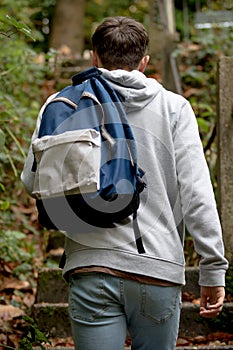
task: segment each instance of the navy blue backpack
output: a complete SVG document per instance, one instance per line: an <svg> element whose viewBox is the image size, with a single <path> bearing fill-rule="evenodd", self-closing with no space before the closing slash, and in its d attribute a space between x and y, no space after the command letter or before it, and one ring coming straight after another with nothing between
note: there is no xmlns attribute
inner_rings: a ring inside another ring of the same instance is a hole
<svg viewBox="0 0 233 350"><path fill-rule="evenodd" d="M144 172L137 166L137 156L136 143L124 109L119 97L116 92L103 77L101 71L94 67L76 75L72 79L73 84L65 88L54 97L47 105L43 113L38 138L33 142L34 162L32 169L35 173L34 191L38 212L38 219L41 225L49 229L56 229L67 232L71 235L80 232L94 232L99 229L129 222L127 218L132 214L136 244L139 253L145 253L137 221L137 212L140 202L140 194L146 186L142 179Z"/></svg>

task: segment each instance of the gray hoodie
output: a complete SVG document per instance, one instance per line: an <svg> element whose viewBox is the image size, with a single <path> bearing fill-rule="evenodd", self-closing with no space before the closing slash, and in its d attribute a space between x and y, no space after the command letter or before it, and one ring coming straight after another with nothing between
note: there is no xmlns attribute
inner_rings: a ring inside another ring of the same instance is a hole
<svg viewBox="0 0 233 350"><path fill-rule="evenodd" d="M116 225L111 228L91 233L82 233L66 238L65 250L66 254L66 264L62 273L78 267L95 266L107 267L126 272L139 274L181 284L185 284L185 261L183 248L185 231L185 225L193 238L196 251L200 256L200 285L211 286L224 286L225 280L225 274L228 264L224 256L224 250L221 229L211 182L198 131L196 119L190 104L183 97L166 90L155 80L147 77L142 73L136 70L129 72L122 70L109 71L105 69L101 69L104 76L123 98L125 108L137 142L139 166L144 170L147 187L142 194L140 207L138 213L138 221L146 253L140 255L136 248L131 218L123 225ZM22 174L22 180L29 194L33 191L33 175L31 171L32 155L30 147L28 158ZM38 117L37 125L32 140L37 136L44 105Z"/></svg>

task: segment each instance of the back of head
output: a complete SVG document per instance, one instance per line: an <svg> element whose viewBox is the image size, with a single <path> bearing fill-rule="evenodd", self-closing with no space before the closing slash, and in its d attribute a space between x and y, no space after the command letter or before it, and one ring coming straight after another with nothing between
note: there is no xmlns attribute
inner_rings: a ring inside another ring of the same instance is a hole
<svg viewBox="0 0 233 350"><path fill-rule="evenodd" d="M146 53L149 41L148 34L143 25L132 18L116 16L118 17L110 17L104 20L104 22L97 27L92 37L92 45L93 49L97 54L104 68L111 70L112 69L125 69L132 70L137 68L141 60Z"/></svg>

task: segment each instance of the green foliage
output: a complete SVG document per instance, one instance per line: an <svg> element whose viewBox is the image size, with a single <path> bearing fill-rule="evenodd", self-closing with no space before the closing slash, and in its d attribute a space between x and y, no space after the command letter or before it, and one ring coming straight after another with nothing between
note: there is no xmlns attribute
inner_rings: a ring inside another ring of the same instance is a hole
<svg viewBox="0 0 233 350"><path fill-rule="evenodd" d="M13 271L14 276L21 280L30 280L32 284L34 283L32 278L33 266L33 260L35 257L35 251L33 243L26 238L26 234L22 233L22 232L10 230L4 231L0 230L0 248L1 264L8 263L14 263L15 267Z"/></svg>
<svg viewBox="0 0 233 350"><path fill-rule="evenodd" d="M26 315L22 317L24 331L21 339L17 348L10 346L8 346L1 344L0 345L1 348L12 350L32 350L38 348L42 350L46 350L47 349L46 344L50 346L51 346L51 342L43 332L41 332L34 320L30 317Z"/></svg>
<svg viewBox="0 0 233 350"><path fill-rule="evenodd" d="M230 295L231 296L233 297L233 266L231 266L228 270L226 274L226 296Z"/></svg>
<svg viewBox="0 0 233 350"><path fill-rule="evenodd" d="M32 37L32 32L30 28L25 24L16 20L12 16L6 15L5 18L3 17L0 18L0 22L3 22L1 23L7 25L11 25L16 31L21 32L25 35L29 37L33 40L35 40L33 36ZM14 32L8 30L4 32L1 32L1 34L7 36L7 37L11 37Z"/></svg>
<svg viewBox="0 0 233 350"><path fill-rule="evenodd" d="M46 336L39 330L37 325L36 324L33 319L27 316L24 316L23 318L27 325L25 334L19 344L19 348L16 350L33 350L33 348L37 346L43 350L47 348L43 345L46 344L50 344L50 342Z"/></svg>
<svg viewBox="0 0 233 350"><path fill-rule="evenodd" d="M227 28L214 28L206 30L198 31L193 31L190 43L181 43L173 55L177 58L181 74L183 89L193 108L198 122L201 137L205 151L207 162L208 160L213 186L217 189L216 170L217 148L214 136L216 132L217 82L217 72L218 60L222 55L233 56L233 34L231 30Z"/></svg>
<svg viewBox="0 0 233 350"><path fill-rule="evenodd" d="M22 164L25 158L24 143L31 133L32 118L35 117L40 104L39 86L41 85L43 75L43 71L37 63L35 54L25 41L26 36L31 36L31 31L28 26L7 15L5 21L0 22L4 24L4 34L2 31L0 37L2 50L0 52L0 131L0 157L1 161L0 172L0 183L4 183L4 179L8 177L10 168L16 178L18 171L23 167L18 164ZM15 28L16 32L12 37L12 26ZM24 33L24 38L21 37L21 33ZM27 129L29 132L27 136Z"/></svg>
<svg viewBox="0 0 233 350"><path fill-rule="evenodd" d="M0 255L2 259L3 260L7 262L11 261L13 262L25 260L30 260L31 258L31 254L30 254L24 249L26 244L27 244L25 240L26 236L26 235L20 232L16 231L5 231L4 234L0 231Z"/></svg>
<svg viewBox="0 0 233 350"><path fill-rule="evenodd" d="M209 166L212 183L215 191L216 199L218 195L217 168L217 148L215 134L216 136L217 100L217 73L218 61L221 56L233 56L233 35L232 28L210 28L212 29L196 30L190 31L190 42L180 42L177 49L173 54L177 59L179 68L184 95L190 102L196 115L200 133L207 162ZM187 232L185 243L185 252L187 265L198 265L199 258L195 252L193 243L193 239Z"/></svg>
<svg viewBox="0 0 233 350"><path fill-rule="evenodd" d="M34 252L32 247L28 245L24 232L34 229L29 227L29 224L25 225L26 219L23 214L17 213L17 208L19 204L23 205L23 201L27 201L26 196L21 196L22 190L22 186L19 178L25 159L32 131L34 127L36 117L42 101L42 93L41 88L44 78L45 68L40 64L38 64L38 57L29 45L34 37L33 30L30 29L30 22L28 19L29 9L22 5L28 5L29 1L3 1L0 11L0 41L1 45L0 56L0 209L1 213L0 220L0 256L2 261L7 262L16 262L17 268L14 273L20 278L32 270L31 268L26 271L26 264L31 264Z"/></svg>

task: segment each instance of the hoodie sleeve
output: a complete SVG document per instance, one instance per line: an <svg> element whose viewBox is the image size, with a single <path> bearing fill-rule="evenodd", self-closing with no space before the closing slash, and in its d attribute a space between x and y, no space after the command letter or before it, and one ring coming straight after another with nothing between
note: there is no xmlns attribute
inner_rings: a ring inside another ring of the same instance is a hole
<svg viewBox="0 0 233 350"><path fill-rule="evenodd" d="M35 174L32 170L32 168L34 160L34 156L32 150L32 142L38 137L42 116L42 115L47 105L57 94L57 92L49 97L45 103L42 107L40 111L36 122L36 126L31 138L31 142L29 148L28 153L21 176L21 180L24 186L27 193L31 196L32 196Z"/></svg>
<svg viewBox="0 0 233 350"><path fill-rule="evenodd" d="M221 227L216 205L213 189L208 168L199 134L196 118L190 104L186 101L183 105L180 111L177 122L174 140L177 168L177 173L180 190L180 194L182 206L182 212L185 223L194 240L194 246L196 251L200 256L200 271L199 284L203 286L225 286L225 273L228 267L228 263L224 256L224 250Z"/></svg>

